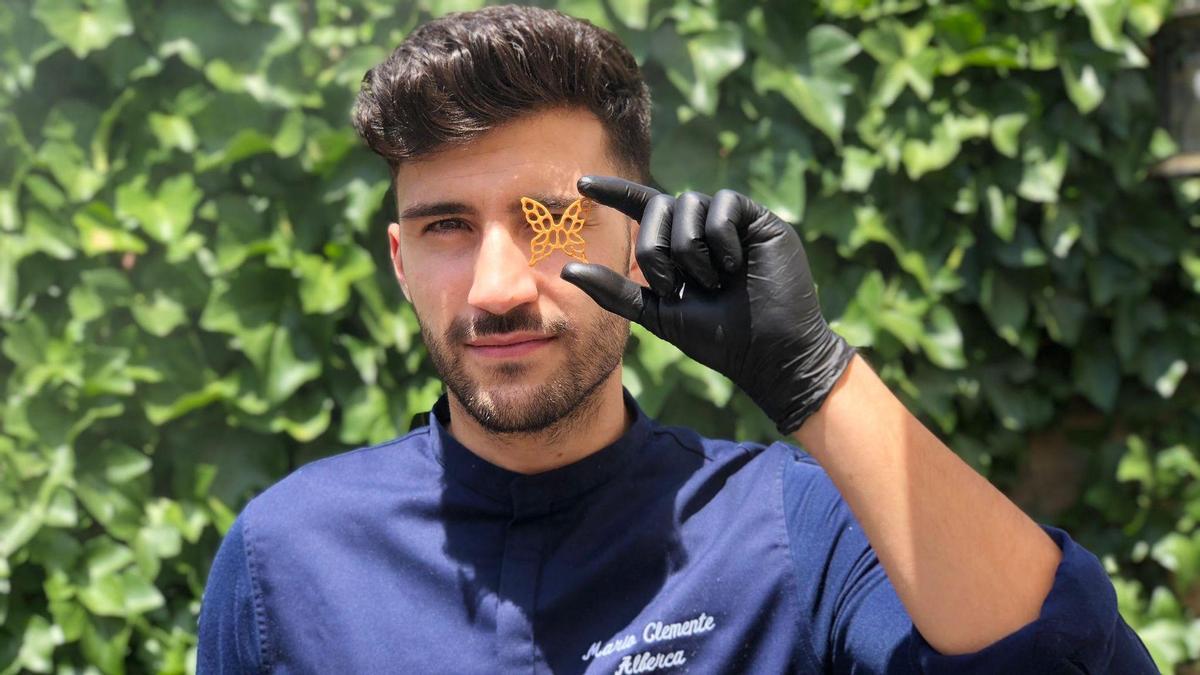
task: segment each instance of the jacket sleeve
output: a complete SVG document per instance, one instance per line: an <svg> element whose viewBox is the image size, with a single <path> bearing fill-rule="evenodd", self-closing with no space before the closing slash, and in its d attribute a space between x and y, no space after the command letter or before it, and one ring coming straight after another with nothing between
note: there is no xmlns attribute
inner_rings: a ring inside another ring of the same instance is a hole
<svg viewBox="0 0 1200 675"><path fill-rule="evenodd" d="M197 674L202 675L223 675L264 672L261 647L263 626L261 600L256 590L245 545L243 516L239 516L230 528L220 546L211 567L202 600L200 615L197 657Z"/></svg>
<svg viewBox="0 0 1200 675"><path fill-rule="evenodd" d="M784 503L789 539L801 591L801 604L813 619L812 647L829 672L878 673L1097 673L1153 674L1158 672L1145 646L1118 614L1115 590L1098 558L1056 527L1042 526L1064 553L1050 591L1036 620L975 653L945 656L932 647L915 628L856 519L828 476L811 458L804 456L784 467Z"/></svg>

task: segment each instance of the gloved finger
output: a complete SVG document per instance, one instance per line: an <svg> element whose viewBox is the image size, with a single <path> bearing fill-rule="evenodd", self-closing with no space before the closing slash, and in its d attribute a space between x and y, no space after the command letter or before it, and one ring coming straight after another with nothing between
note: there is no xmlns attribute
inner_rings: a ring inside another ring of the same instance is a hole
<svg viewBox="0 0 1200 675"><path fill-rule="evenodd" d="M657 330L658 298L648 289L606 267L600 265L569 262L561 269L560 277L577 286L586 293L604 309L632 321L641 323L653 332Z"/></svg>
<svg viewBox="0 0 1200 675"><path fill-rule="evenodd" d="M676 198L671 233L671 256L680 269L687 275L709 290L717 289L718 275L712 265L709 248L705 240L704 229L706 216L711 198L698 192L687 192Z"/></svg>
<svg viewBox="0 0 1200 675"><path fill-rule="evenodd" d="M669 195L660 193L650 199L645 208L635 246L635 255L639 265L650 287L660 296L667 297L673 294L677 285L675 265L671 258L671 232L675 199Z"/></svg>
<svg viewBox="0 0 1200 675"><path fill-rule="evenodd" d="M581 194L605 206L617 209L629 217L641 222L649 201L661 193L653 188L638 184L618 177L585 175L577 181L577 188Z"/></svg>
<svg viewBox="0 0 1200 675"><path fill-rule="evenodd" d="M709 206L704 226L704 236L710 249L712 258L725 273L733 273L741 269L744 262L743 244L750 222L760 215L761 209L749 198L733 190L723 189L715 194Z"/></svg>

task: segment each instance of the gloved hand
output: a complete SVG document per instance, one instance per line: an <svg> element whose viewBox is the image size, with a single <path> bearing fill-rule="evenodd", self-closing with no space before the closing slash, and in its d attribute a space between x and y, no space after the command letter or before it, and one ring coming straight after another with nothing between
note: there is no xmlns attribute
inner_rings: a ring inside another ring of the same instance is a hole
<svg viewBox="0 0 1200 675"><path fill-rule="evenodd" d="M781 434L790 434L819 408L856 353L823 319L802 241L793 227L765 208L733 190L721 190L713 197L689 191L676 198L639 184L610 176L585 176L577 182L580 193L641 222L634 254L651 288L644 287L601 265L570 262L561 270L561 277L582 289L603 308L638 323L699 362L729 377L771 417Z"/></svg>

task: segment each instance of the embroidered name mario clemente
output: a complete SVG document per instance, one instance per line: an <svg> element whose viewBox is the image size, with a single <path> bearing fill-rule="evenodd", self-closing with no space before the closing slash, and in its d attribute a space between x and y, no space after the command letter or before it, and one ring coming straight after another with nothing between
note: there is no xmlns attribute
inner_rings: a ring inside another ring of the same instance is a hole
<svg viewBox="0 0 1200 675"><path fill-rule="evenodd" d="M653 621L645 625L641 633L642 641L647 644L709 632L715 628L715 619L703 612L696 617L685 621L673 623L664 623L660 621ZM620 675L649 672L664 668L681 665L687 661L683 649L667 653L644 652L636 655L627 655L623 657L615 673ZM627 634L606 643L594 642L582 657L583 661L605 657L626 650L640 643L636 634Z"/></svg>

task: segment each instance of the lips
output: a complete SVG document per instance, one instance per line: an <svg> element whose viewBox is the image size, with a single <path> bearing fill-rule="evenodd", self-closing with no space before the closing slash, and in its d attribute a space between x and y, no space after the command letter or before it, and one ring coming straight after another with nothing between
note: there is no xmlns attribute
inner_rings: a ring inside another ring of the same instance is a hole
<svg viewBox="0 0 1200 675"><path fill-rule="evenodd" d="M547 345L556 338L552 336L534 333L518 333L502 335L487 336L468 343L466 345L471 352L488 357L512 358L529 354Z"/></svg>

